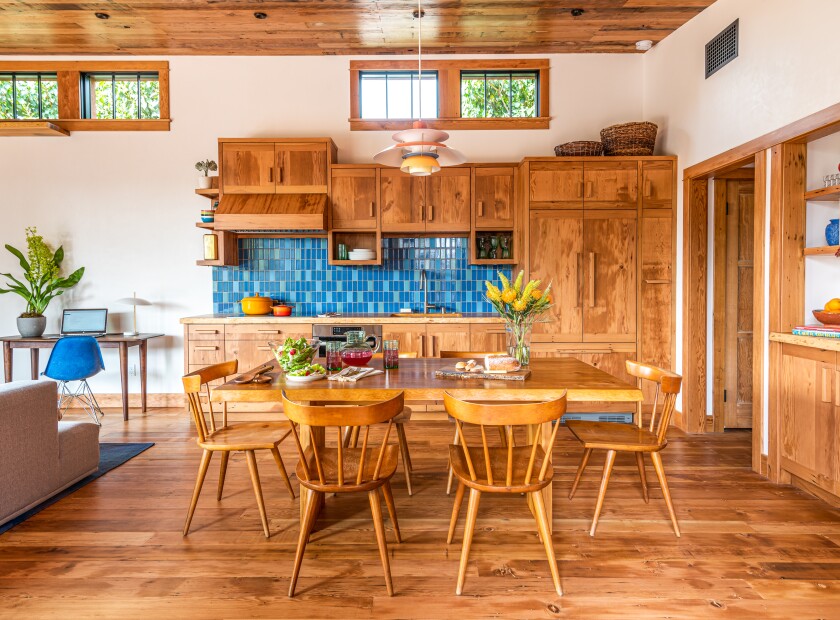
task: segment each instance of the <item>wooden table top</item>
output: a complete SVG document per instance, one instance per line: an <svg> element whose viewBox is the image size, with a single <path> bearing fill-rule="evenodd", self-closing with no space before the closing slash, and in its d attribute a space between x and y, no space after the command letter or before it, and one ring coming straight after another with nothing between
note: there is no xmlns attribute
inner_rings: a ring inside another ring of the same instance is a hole
<svg viewBox="0 0 840 620"><path fill-rule="evenodd" d="M567 400L577 402L609 401L616 402L637 402L642 400L641 390L601 370L573 358L539 359L531 361L531 375L524 381L506 381L440 378L434 376L438 368L454 364L451 359L423 358L419 359L399 359L400 369L361 379L357 383L322 380L306 384L286 383L278 368L277 372L269 373L273 380L264 384L236 384L229 382L212 389L212 399L216 402L280 402L283 389L291 399L305 401L384 400L403 390L406 401L427 401L442 400L445 390L462 399L508 398L514 400L545 400L558 397L567 389ZM382 369L382 359L371 361L370 366Z"/></svg>
<svg viewBox="0 0 840 620"><path fill-rule="evenodd" d="M96 338L100 345L111 343L136 343L163 336L165 335L161 333L140 333L134 336L128 336L121 333L110 333ZM55 343L60 338L32 337L25 337L18 335L13 335L9 336L0 336L0 342L4 342L24 344L39 344L50 345Z"/></svg>

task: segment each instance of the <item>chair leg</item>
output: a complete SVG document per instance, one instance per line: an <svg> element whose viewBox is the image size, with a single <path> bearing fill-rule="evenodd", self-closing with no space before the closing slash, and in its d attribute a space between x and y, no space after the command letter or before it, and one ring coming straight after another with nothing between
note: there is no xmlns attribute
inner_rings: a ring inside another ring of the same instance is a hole
<svg viewBox="0 0 840 620"><path fill-rule="evenodd" d="M407 491L409 496L413 495L411 480L411 472L412 468L407 441L403 424L399 423L396 425L399 447L403 465L406 482Z"/></svg>
<svg viewBox="0 0 840 620"><path fill-rule="evenodd" d="M257 466L255 454L253 450L247 450L246 453L249 471L260 514L265 537L269 538L270 536L266 512Z"/></svg>
<svg viewBox="0 0 840 620"><path fill-rule="evenodd" d="M592 448L586 448L584 452L575 477L571 490L569 494L569 499L571 500L575 494L581 479L584 471L587 465L592 452Z"/></svg>
<svg viewBox="0 0 840 620"><path fill-rule="evenodd" d="M460 482L456 491L455 500L451 517L449 530L447 540L447 544L451 544L454 538L456 527L465 492L466 486Z"/></svg>
<svg viewBox="0 0 840 620"><path fill-rule="evenodd" d="M542 495L542 491L537 491L531 494L538 530L546 551L550 570L556 591L559 597L563 595L560 582L560 578L556 560L544 502Z"/></svg>
<svg viewBox="0 0 840 620"><path fill-rule="evenodd" d="M306 508L301 526L297 548L294 561L293 573L291 578L288 596L293 598L300 570L305 549L309 539L309 536L314 526L319 500L316 492L301 493L302 501L308 497Z"/></svg>
<svg viewBox="0 0 840 620"><path fill-rule="evenodd" d="M197 503L206 475L212 456L213 452L205 449L202 456L191 502L185 523L183 533L185 537L188 533L189 529L195 510Z"/></svg>
<svg viewBox="0 0 840 620"><path fill-rule="evenodd" d="M371 506L373 522L386 582L386 588L389 596L393 596L393 588L385 534L379 498L378 489L374 489L368 492L370 506Z"/></svg>
<svg viewBox="0 0 840 620"><path fill-rule="evenodd" d="M651 458L659 480L665 502L668 509L675 533L677 537L681 536L671 497L664 470L663 465L660 452L651 452Z"/></svg>
<svg viewBox="0 0 840 620"><path fill-rule="evenodd" d="M405 433L405 424L401 422L396 424L398 435L401 438L400 441L405 444L405 449L407 469L410 471L413 471L413 465L408 447L407 441L407 437Z"/></svg>
<svg viewBox="0 0 840 620"><path fill-rule="evenodd" d="M646 477L645 466L642 452L635 452L642 488L643 496L645 503L649 503L649 494L647 482Z"/></svg>
<svg viewBox="0 0 840 620"><path fill-rule="evenodd" d="M456 595L461 595L465 579L471 545L474 532L481 492L471 487L466 520L458 577L456 588Z"/></svg>
<svg viewBox="0 0 840 620"><path fill-rule="evenodd" d="M454 471L450 463L449 467L446 493L448 496L451 492L451 488L453 483L454 477ZM456 427L454 440L452 441L455 446L459 445L459 435Z"/></svg>
<svg viewBox="0 0 840 620"><path fill-rule="evenodd" d="M88 403L88 412L89 414L97 425L101 426L100 416L105 417L87 381L83 379L81 389Z"/></svg>
<svg viewBox="0 0 840 620"><path fill-rule="evenodd" d="M350 440L350 447L357 448L358 444L358 440L360 431L360 427L355 425L352 429Z"/></svg>
<svg viewBox="0 0 840 620"><path fill-rule="evenodd" d="M221 451L221 459L217 495L217 501L221 501L222 497L228 463L230 456L230 451Z"/></svg>
<svg viewBox="0 0 840 620"><path fill-rule="evenodd" d="M604 468L593 520L590 531L590 536L594 537L600 513L602 508L612 469L615 461L616 451L612 450L607 450L606 459Z"/></svg>
<svg viewBox="0 0 840 620"><path fill-rule="evenodd" d="M397 543L402 543L396 512L395 504L390 483L391 482L387 482L383 485L382 489L386 504L390 519L393 525Z"/></svg>
<svg viewBox="0 0 840 620"><path fill-rule="evenodd" d="M278 448L275 446L271 451L289 493L293 501L295 498L295 494Z"/></svg>

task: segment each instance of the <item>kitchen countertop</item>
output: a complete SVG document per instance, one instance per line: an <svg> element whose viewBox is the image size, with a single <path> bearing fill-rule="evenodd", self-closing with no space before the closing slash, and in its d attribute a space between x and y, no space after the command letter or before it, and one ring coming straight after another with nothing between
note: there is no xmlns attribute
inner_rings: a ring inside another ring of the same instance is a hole
<svg viewBox="0 0 840 620"><path fill-rule="evenodd" d="M831 351L840 351L840 338L829 338L810 336L795 335L791 333L787 333L771 332L769 336L770 341L815 348Z"/></svg>
<svg viewBox="0 0 840 620"><path fill-rule="evenodd" d="M328 324L332 325L353 324L435 323L474 323L503 324L503 319L496 314L484 313L463 313L459 316L440 316L430 315L424 316L419 314L399 316L392 316L387 313L357 314L344 314L335 317L321 318L314 316L302 316L276 317L272 315L246 315L239 313L219 313L185 317L179 321L183 324L212 324L287 323Z"/></svg>

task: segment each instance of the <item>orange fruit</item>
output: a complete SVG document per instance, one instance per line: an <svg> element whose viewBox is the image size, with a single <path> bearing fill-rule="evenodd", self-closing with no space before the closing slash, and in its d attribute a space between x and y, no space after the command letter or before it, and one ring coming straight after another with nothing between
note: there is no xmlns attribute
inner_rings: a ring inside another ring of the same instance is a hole
<svg viewBox="0 0 840 620"><path fill-rule="evenodd" d="M836 313L840 313L840 298L833 298L825 304L824 309L825 312Z"/></svg>

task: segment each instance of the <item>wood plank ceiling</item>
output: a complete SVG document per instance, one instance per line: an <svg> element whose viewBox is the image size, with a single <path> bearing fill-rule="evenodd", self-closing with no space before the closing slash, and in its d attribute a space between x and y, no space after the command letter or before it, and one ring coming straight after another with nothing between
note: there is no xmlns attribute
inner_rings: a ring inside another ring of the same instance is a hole
<svg viewBox="0 0 840 620"><path fill-rule="evenodd" d="M0 54L73 54L328 55L416 53L416 20L411 17L416 4L410 0L265 0L261 1L199 0L156 1L140 0L85 2L35 2L20 0L0 0ZM424 53L489 53L636 52L635 42L646 38L658 42L715 1L708 0L424 0ZM571 9L584 9L581 15L573 17ZM108 14L108 19L97 19L96 12ZM255 12L265 13L265 19L256 19Z"/></svg>

